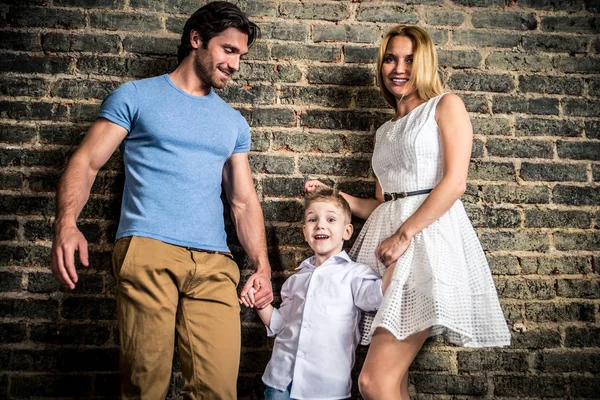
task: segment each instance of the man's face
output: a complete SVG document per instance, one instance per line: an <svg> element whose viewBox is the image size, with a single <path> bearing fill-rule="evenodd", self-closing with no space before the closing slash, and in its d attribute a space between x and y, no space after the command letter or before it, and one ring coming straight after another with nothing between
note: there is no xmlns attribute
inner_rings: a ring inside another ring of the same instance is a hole
<svg viewBox="0 0 600 400"><path fill-rule="evenodd" d="M199 77L206 85L216 88L223 88L233 73L239 70L241 57L248 52L248 36L235 28L228 28L210 40L206 49L201 42L197 48L195 60L195 70Z"/></svg>

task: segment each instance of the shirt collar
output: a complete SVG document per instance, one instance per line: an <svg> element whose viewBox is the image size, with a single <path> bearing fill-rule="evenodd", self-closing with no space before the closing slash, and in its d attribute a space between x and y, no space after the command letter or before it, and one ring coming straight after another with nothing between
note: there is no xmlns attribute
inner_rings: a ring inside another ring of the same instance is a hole
<svg viewBox="0 0 600 400"><path fill-rule="evenodd" d="M328 258L321 266L326 264L335 259L339 259L339 263L348 262L352 261L346 251L342 250L341 252ZM296 269L297 270L305 269L306 268L313 269L318 268L314 264L315 256L312 256L303 261Z"/></svg>

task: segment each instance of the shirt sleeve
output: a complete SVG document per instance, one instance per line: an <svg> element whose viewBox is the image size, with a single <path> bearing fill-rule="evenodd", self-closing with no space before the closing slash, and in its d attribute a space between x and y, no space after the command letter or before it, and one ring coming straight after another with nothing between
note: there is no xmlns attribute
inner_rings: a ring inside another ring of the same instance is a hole
<svg viewBox="0 0 600 400"><path fill-rule="evenodd" d="M245 118L239 113L240 120L239 127L239 132L238 136L233 153L240 153L249 152L251 148L251 137L250 128Z"/></svg>
<svg viewBox="0 0 600 400"><path fill-rule="evenodd" d="M351 286L355 305L360 309L367 312L377 310L380 306L383 299L382 286L382 282L381 278L373 269L368 266L360 263L357 267L359 272L352 282Z"/></svg>
<svg viewBox="0 0 600 400"><path fill-rule="evenodd" d="M270 325L266 327L267 331L267 336L272 337L278 335L284 328L291 317L293 300L291 293L291 278L290 278L284 282L281 291L282 302L279 308L274 308L270 321Z"/></svg>
<svg viewBox="0 0 600 400"><path fill-rule="evenodd" d="M135 118L138 112L137 89L133 82L127 82L116 89L112 92L103 100L98 116L106 119L124 128L130 133Z"/></svg>

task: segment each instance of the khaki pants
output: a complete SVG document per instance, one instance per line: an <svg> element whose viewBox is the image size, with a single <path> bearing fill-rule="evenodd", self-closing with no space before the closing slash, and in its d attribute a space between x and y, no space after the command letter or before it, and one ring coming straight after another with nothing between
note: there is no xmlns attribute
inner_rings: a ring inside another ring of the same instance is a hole
<svg viewBox="0 0 600 400"><path fill-rule="evenodd" d="M175 336L177 330L181 369L184 380L182 394L185 399L236 399L236 385L240 353L240 311L236 289L240 277L237 265L228 255L188 249L147 238L133 236L119 239L113 251L113 266L117 284L117 300L120 343L121 392L123 399L164 399L167 393L171 375Z"/></svg>

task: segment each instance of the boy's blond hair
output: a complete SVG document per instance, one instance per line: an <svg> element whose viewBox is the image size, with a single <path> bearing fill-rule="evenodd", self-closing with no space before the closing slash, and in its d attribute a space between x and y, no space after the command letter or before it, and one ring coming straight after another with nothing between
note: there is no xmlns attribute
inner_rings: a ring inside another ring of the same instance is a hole
<svg viewBox="0 0 600 400"><path fill-rule="evenodd" d="M351 220L351 210L349 205L345 198L341 195L339 191L332 189L328 187L319 187L312 193L310 193L305 196L304 205L304 211L312 204L316 202L328 202L332 203L338 207L342 212L348 224Z"/></svg>

